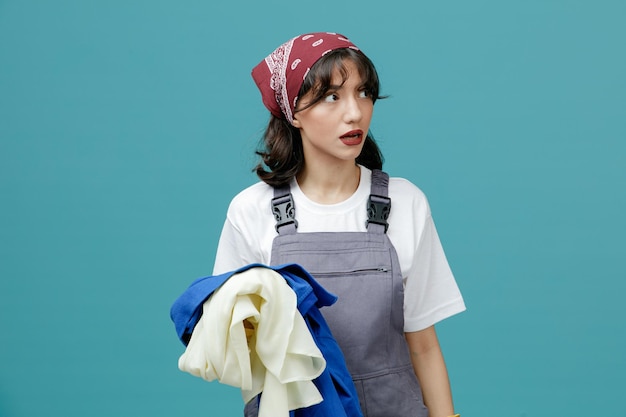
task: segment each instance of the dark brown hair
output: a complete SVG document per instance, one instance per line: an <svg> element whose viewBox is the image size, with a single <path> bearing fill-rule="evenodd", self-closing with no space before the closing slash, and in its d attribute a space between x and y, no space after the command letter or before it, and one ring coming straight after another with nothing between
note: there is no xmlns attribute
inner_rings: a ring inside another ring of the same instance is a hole
<svg viewBox="0 0 626 417"><path fill-rule="evenodd" d="M293 177L299 173L304 164L304 157L301 138L299 129L293 126L284 118L280 118L270 115L270 120L266 129L260 149L255 152L261 159L254 169L261 180L274 187L288 184ZM348 72L344 65L344 60L350 60L355 64L363 81L363 87L375 103L378 98L384 98L379 95L380 83L375 67L368 57L361 52L348 48L343 48L331 51L316 62L305 79L299 92L298 97L311 93L311 100L297 112L314 105L323 99L330 88L333 72L338 69L344 82L348 77ZM370 169L382 169L383 156L372 135L368 132L361 154L356 158L356 162Z"/></svg>

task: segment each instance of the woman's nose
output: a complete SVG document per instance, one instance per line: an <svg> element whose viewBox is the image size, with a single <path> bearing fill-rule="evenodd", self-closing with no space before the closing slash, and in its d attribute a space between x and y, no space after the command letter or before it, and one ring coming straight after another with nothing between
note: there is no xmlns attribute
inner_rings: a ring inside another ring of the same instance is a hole
<svg viewBox="0 0 626 417"><path fill-rule="evenodd" d="M346 123L351 123L360 121L362 114L362 110L358 98L353 97L345 100L346 106L344 115L344 119Z"/></svg>

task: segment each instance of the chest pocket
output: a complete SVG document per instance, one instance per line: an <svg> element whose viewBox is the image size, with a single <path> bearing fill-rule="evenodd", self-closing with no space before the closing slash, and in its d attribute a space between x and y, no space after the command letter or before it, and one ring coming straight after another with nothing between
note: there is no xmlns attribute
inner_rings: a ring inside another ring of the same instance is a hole
<svg viewBox="0 0 626 417"><path fill-rule="evenodd" d="M397 299L402 300L402 287L393 279L391 255L389 248L376 242L376 237L366 233L301 233L296 235L276 237L281 250L273 255L272 264L295 262L301 265L314 276L323 287L340 298L334 305L321 310L344 354L348 368L354 377L371 375L388 366L388 355L392 352L390 335L402 332L403 320L401 311L397 311Z"/></svg>

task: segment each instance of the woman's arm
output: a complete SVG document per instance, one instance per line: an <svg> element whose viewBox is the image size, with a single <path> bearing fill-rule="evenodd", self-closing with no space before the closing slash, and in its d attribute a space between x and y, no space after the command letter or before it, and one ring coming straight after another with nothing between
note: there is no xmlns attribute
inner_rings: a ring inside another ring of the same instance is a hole
<svg viewBox="0 0 626 417"><path fill-rule="evenodd" d="M430 417L446 417L454 415L454 410L449 380L447 370L438 340L434 326L432 326L420 331L405 333L406 338L411 356L413 367L421 386L425 403L429 410Z"/></svg>

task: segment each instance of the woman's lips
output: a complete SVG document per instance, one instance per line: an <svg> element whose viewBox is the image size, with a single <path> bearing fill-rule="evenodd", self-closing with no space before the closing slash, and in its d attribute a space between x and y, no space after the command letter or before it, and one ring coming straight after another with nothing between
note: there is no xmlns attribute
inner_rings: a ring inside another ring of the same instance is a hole
<svg viewBox="0 0 626 417"><path fill-rule="evenodd" d="M355 129L357 130L352 130L343 134L340 138L344 144L351 146L358 145L362 142L363 138L363 131L359 129Z"/></svg>

